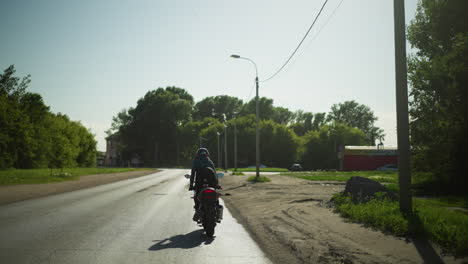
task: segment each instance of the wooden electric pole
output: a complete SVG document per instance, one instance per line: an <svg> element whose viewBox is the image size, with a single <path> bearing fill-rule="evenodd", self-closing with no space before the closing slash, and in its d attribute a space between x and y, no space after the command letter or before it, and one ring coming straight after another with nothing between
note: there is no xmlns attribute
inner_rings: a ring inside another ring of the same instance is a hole
<svg viewBox="0 0 468 264"><path fill-rule="evenodd" d="M406 216L412 213L411 181L410 164L409 120L408 111L407 65L406 52L405 20L404 0L394 0L394 30L395 54L396 95L397 125L398 157L398 169L399 177L400 199L400 209Z"/></svg>

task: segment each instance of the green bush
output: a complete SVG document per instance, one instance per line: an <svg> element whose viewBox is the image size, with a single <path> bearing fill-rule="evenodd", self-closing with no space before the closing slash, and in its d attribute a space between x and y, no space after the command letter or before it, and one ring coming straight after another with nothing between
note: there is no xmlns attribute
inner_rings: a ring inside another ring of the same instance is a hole
<svg viewBox="0 0 468 264"><path fill-rule="evenodd" d="M421 226L425 233L428 235L429 239L439 244L443 247L452 250L456 253L464 255L468 255L468 215L461 213L463 212L452 211L445 208L423 205L419 205L416 202L416 208L415 212L419 217Z"/></svg>
<svg viewBox="0 0 468 264"><path fill-rule="evenodd" d="M354 221L363 223L367 225L376 227L380 229L394 234L398 236L402 236L408 233L408 223L399 210L399 206L397 202L393 202L387 199L373 199L366 203L355 204L352 202L350 197L345 197L341 195L337 195L335 199L337 206L338 213L339 211L342 216L349 218Z"/></svg>
<svg viewBox="0 0 468 264"><path fill-rule="evenodd" d="M393 191L395 193L399 193L399 185L395 183L391 183L384 186L391 191Z"/></svg>
<svg viewBox="0 0 468 264"><path fill-rule="evenodd" d="M353 204L350 197L343 196L342 194L336 194L333 198L337 210L342 216L350 219L355 222L363 223L367 226L371 226L398 236L424 236L437 243L450 252L460 255L468 255L468 215L441 207L434 206L426 202L415 199L413 214L410 218L405 218L399 209L399 202L380 198L375 198L366 203Z"/></svg>
<svg viewBox="0 0 468 264"><path fill-rule="evenodd" d="M398 182L398 176L396 172L386 171L314 171L310 172L291 172L281 173L281 175L290 176L296 177L308 180L317 181L337 181L344 182L349 180L353 176L357 176L369 178L377 182L396 183Z"/></svg>

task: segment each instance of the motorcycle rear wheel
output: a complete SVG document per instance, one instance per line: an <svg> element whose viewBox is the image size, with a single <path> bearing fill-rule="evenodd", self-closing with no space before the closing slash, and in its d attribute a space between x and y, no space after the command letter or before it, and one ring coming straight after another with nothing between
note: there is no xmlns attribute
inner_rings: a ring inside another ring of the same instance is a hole
<svg viewBox="0 0 468 264"><path fill-rule="evenodd" d="M203 225L205 232L208 237L212 237L214 235L216 223L215 214L215 212L213 208L209 208L209 209L205 211L204 222L203 220Z"/></svg>

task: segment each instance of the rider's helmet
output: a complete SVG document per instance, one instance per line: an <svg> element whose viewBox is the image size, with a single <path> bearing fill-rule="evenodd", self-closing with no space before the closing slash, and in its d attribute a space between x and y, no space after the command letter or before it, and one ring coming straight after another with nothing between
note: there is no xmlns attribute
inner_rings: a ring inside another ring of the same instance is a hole
<svg viewBox="0 0 468 264"><path fill-rule="evenodd" d="M199 148L197 151L197 156L203 156L208 157L209 155L209 151L205 148Z"/></svg>

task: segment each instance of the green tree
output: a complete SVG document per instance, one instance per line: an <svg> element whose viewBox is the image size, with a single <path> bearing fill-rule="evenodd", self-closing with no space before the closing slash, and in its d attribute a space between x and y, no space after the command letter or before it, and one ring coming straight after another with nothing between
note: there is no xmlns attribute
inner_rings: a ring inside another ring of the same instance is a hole
<svg viewBox="0 0 468 264"><path fill-rule="evenodd" d="M0 168L42 168L46 167L57 168L80 166L91 166L95 165L96 142L93 135L78 122L71 121L64 115L55 115L51 113L40 95L26 91L27 87L30 82L29 76L21 78L14 76L15 72L14 66L9 66L0 77Z"/></svg>
<svg viewBox="0 0 468 264"><path fill-rule="evenodd" d="M260 120L269 120L274 118L275 110L273 104L273 99L268 98L264 97L260 97L259 100L259 116ZM247 115L251 114L256 115L256 104L255 97L248 102L248 103L244 104L241 111L241 115Z"/></svg>
<svg viewBox="0 0 468 264"><path fill-rule="evenodd" d="M94 135L79 122L71 121L68 116L59 113L57 114L49 114L46 119L46 123L49 128L48 144L44 144L45 148L44 149L48 155L48 167L51 168L80 167L90 167L96 165L96 142L94 138Z"/></svg>
<svg viewBox="0 0 468 264"><path fill-rule="evenodd" d="M318 113L314 114L310 112L304 112L303 110L299 110L294 113L294 122L290 126L294 131L297 135L301 136L305 135L308 131L315 130L319 130L320 127L326 124L326 113Z"/></svg>
<svg viewBox="0 0 468 264"><path fill-rule="evenodd" d="M287 168L297 161L297 157L299 144L299 141L292 129L283 124L278 124L270 120L262 122L260 126L260 134L261 138L260 145L262 163L270 166Z"/></svg>
<svg viewBox="0 0 468 264"><path fill-rule="evenodd" d="M294 113L289 110L289 109L282 107L274 107L273 111L273 115L272 120L277 123L280 124L288 125L289 124L294 120Z"/></svg>
<svg viewBox="0 0 468 264"><path fill-rule="evenodd" d="M363 105L356 102L357 101L351 100L353 101L346 101L342 103L336 104L333 105L327 117L327 121L344 123L349 126L357 128L363 131L366 136L366 140L365 144L370 145L375 145L376 140L379 139L384 138L383 130L375 126L374 124L377 118L368 106Z"/></svg>
<svg viewBox="0 0 468 264"><path fill-rule="evenodd" d="M181 145L180 154L180 159L181 163L187 166L191 166L191 161L194 157L196 151L200 146L208 148L212 157L217 157L216 132L222 130L222 124L216 119L212 117L207 117L200 121L191 121L184 124L181 128L178 141L179 141ZM207 129L210 127L214 127L216 129Z"/></svg>
<svg viewBox="0 0 468 264"><path fill-rule="evenodd" d="M462 0L440 1L424 1L419 2L415 18L408 28L408 39L417 52L408 59L409 80L412 86L410 92L410 119L411 141L413 156L413 165L416 170L432 172L438 180L451 186L451 191L465 192L468 185L465 175L465 169L464 162L467 155L468 133L468 126L466 120L468 109L466 102L468 98L468 17L465 12L468 8L468 2Z"/></svg>
<svg viewBox="0 0 468 264"><path fill-rule="evenodd" d="M15 167L18 157L18 149L23 145L22 142L24 141L26 132L28 129L27 123L25 121L26 116L21 112L17 102L10 100L6 95L0 95L0 168L8 168Z"/></svg>
<svg viewBox="0 0 468 264"><path fill-rule="evenodd" d="M321 127L326 124L326 113L315 113L314 116L314 118L311 124L311 129L309 130L319 130L320 128Z"/></svg>
<svg viewBox="0 0 468 264"><path fill-rule="evenodd" d="M237 130L238 154L238 163L240 167L249 166L255 164L255 150L256 120L255 115L251 114L249 115L241 116L234 120L229 120L228 125L228 142L230 151L229 160L229 164L233 164L234 160L234 129L234 122L236 122Z"/></svg>
<svg viewBox="0 0 468 264"><path fill-rule="evenodd" d="M361 145L365 142L366 138L365 134L359 129L348 126L346 124L337 122L330 125L324 125L318 130L310 130L303 138L303 147L301 161L302 166L307 169L338 169L339 164L338 163L337 150L338 146L351 145Z"/></svg>
<svg viewBox="0 0 468 264"><path fill-rule="evenodd" d="M26 92L20 98L19 103L21 110L25 116L23 118L29 122L28 126L29 128L28 137L21 140L26 144L19 152L18 161L16 167L25 168L32 168L47 167L47 156L44 149L49 142L48 140L49 134L49 130L45 120L46 117L49 113L49 107L44 104L42 97L38 94Z"/></svg>
<svg viewBox="0 0 468 264"><path fill-rule="evenodd" d="M111 126L106 132L107 135L110 136L116 133L122 128L126 127L130 125L132 121L132 117L129 113L129 111L134 111L133 108L129 108L129 110L126 109L122 109L117 115L112 118Z"/></svg>
<svg viewBox="0 0 468 264"><path fill-rule="evenodd" d="M207 117L214 117L221 121L224 119L223 114L225 114L228 120L233 118L235 113L240 111L243 103L239 98L225 95L220 95L222 96L207 97L202 100L195 105L193 116L194 120L201 120Z"/></svg>
<svg viewBox="0 0 468 264"><path fill-rule="evenodd" d="M32 127L28 117L23 110L20 102L30 81L29 76L23 78L15 77L15 70L13 65L10 65L0 76L0 168L18 167L18 163L24 156L31 156L31 149L29 144L32 140Z"/></svg>
<svg viewBox="0 0 468 264"><path fill-rule="evenodd" d="M26 90L30 82L30 75L26 76L22 78L14 77L15 71L14 65L10 65L7 69L5 69L3 74L0 74L0 95L6 95L16 100L19 100Z"/></svg>
<svg viewBox="0 0 468 264"><path fill-rule="evenodd" d="M169 87L165 88L160 88L147 92L143 98L139 99L135 108L130 108L126 114L123 110L113 119L114 127L119 126L119 138L122 142L123 149L122 154L123 159L128 160L135 154L142 158L146 165L160 165L175 164L178 159L180 159L181 147L178 141L181 134L181 129L185 123L189 122L191 118L193 105L193 97L184 90L176 87Z"/></svg>

